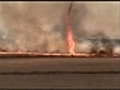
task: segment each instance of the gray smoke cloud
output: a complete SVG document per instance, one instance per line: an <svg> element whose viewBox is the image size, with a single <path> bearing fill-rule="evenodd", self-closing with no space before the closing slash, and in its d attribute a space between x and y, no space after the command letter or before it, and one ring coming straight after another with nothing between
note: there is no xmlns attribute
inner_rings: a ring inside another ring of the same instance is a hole
<svg viewBox="0 0 120 90"><path fill-rule="evenodd" d="M77 2L73 4L72 13L72 28L74 35L74 39L76 43L75 50L75 52L86 53L92 53L90 52L101 53L99 52L103 51L110 54L116 52L116 53L120 52L120 44L116 44L118 43L114 40L116 39L120 39L119 26L119 3L79 3Z"/></svg>
<svg viewBox="0 0 120 90"><path fill-rule="evenodd" d="M43 3L45 2L35 3L20 3L22 2L16 3L11 3L7 2L9 3L0 3L0 50L15 51L37 51L41 53L50 52L59 52L61 53L68 52L67 41L66 21L66 17L70 3L66 2L61 2L63 3L57 2L49 2ZM103 50L106 51L114 53L120 53L120 45L115 43L113 39L119 39L120 34L119 31L119 3L87 3L73 2L73 5L71 13L71 24L73 35L75 42L75 52L88 53L90 53L94 51L98 53Z"/></svg>

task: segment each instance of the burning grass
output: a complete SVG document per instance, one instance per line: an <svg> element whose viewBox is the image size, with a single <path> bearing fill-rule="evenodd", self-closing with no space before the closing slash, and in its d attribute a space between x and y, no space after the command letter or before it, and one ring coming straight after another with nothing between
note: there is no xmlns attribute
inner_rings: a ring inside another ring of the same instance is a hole
<svg viewBox="0 0 120 90"><path fill-rule="evenodd" d="M105 57L103 58L107 57L110 58L108 57L113 57L117 58L120 57L120 55L115 54L117 55L114 54L113 56L112 54L110 55L106 53L101 52L101 53L98 54L92 53L87 54L83 53L77 53L73 54L67 53L62 54L60 53L47 53L41 54L37 52L0 52L0 57L7 57L5 58L10 57L19 57L17 58L21 57L25 57L27 58L31 57L29 58L34 57L47 57L45 58L50 57L48 58L52 57L50 58L57 57L67 57L65 58L69 57L67 58L73 57L77 58L81 58L85 57L83 58L97 57Z"/></svg>

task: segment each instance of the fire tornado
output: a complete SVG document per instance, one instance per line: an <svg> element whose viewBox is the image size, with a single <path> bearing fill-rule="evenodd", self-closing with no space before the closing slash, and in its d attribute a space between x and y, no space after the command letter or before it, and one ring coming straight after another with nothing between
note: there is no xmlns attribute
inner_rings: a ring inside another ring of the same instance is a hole
<svg viewBox="0 0 120 90"><path fill-rule="evenodd" d="M74 49L75 45L73 38L71 26L70 15L71 15L70 12L71 14L72 4L74 3L71 3L68 11L67 18L67 36L68 46L69 52L71 55L75 55Z"/></svg>

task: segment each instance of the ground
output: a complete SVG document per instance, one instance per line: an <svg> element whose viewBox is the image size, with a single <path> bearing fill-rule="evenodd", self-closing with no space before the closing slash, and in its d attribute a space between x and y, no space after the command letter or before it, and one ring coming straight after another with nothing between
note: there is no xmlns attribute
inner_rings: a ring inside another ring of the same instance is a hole
<svg viewBox="0 0 120 90"><path fill-rule="evenodd" d="M120 73L119 70L120 65L119 64L119 58L0 58L0 88L119 88L119 78L120 80L119 73ZM2 75L3 72L13 72L13 74ZM23 72L26 73L26 74L20 74L22 75L16 74L15 75L15 71L19 72ZM36 71L40 72L36 74L27 74L29 72L34 72L32 71ZM45 72L48 72L46 75ZM72 72L77 72L75 73ZM90 73L87 72L92 72ZM96 73L93 72L98 72Z"/></svg>

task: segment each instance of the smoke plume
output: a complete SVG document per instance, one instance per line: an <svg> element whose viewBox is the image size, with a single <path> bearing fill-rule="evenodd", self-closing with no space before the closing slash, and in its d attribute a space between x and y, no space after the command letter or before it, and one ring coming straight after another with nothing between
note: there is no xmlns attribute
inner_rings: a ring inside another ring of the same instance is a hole
<svg viewBox="0 0 120 90"><path fill-rule="evenodd" d="M67 52L65 34L63 33L66 33L66 28L65 24L66 12L68 8L69 4L70 3L1 3L1 9L0 16L2 24L1 22L0 25L0 48L4 49L2 50L15 51L19 50L22 51L38 51L43 53L44 52Z"/></svg>

